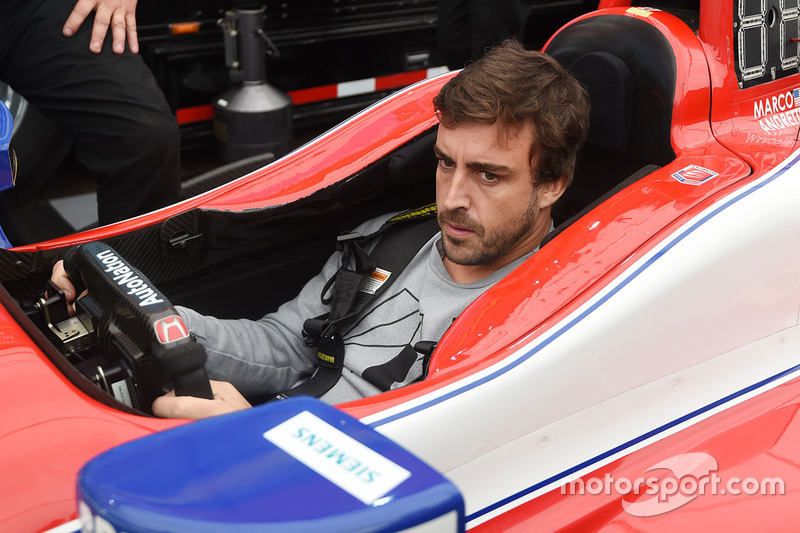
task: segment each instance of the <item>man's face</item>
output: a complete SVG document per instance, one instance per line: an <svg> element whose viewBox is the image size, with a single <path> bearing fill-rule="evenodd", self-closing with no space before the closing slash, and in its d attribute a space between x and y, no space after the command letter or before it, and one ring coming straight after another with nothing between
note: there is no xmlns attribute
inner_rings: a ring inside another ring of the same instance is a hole
<svg viewBox="0 0 800 533"><path fill-rule="evenodd" d="M451 128L439 127L435 151L439 162L436 175L438 217L443 237L443 245L446 259L455 264L470 267L479 265L490 270L496 270L535 249L550 227L549 208L564 190L562 183L534 186L531 152L533 134L530 127L521 129L517 135L509 136L506 143L498 142L499 124L468 123Z"/></svg>

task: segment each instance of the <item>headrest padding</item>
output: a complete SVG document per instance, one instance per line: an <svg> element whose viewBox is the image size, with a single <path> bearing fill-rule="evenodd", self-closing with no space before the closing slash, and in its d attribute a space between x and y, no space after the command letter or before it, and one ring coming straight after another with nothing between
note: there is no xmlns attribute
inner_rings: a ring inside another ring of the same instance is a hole
<svg viewBox="0 0 800 533"><path fill-rule="evenodd" d="M634 78L628 66L619 58L607 52L592 52L581 56L569 65L569 69L589 93L591 100L590 130L586 142L597 147L617 152L625 151L628 147L630 136L633 107L633 96Z"/></svg>

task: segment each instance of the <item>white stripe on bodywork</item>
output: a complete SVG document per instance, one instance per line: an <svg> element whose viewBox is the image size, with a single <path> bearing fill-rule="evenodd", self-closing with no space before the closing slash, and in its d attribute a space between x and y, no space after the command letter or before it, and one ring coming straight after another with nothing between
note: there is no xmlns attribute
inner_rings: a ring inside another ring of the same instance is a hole
<svg viewBox="0 0 800 533"><path fill-rule="evenodd" d="M800 344L797 324L800 289L796 274L800 267L796 198L800 196L797 176L776 179L796 163L797 153L790 162L708 208L633 264L626 272L558 325L495 366L408 403L362 419L438 468L459 486L466 498L468 518L473 526L501 511L497 506L513 507L578 475L666 436L792 378L784 373L797 366ZM446 436L441 445L431 443L429 427ZM762 380L757 391L748 388ZM770 216L753 219L760 212Z"/></svg>
<svg viewBox="0 0 800 533"><path fill-rule="evenodd" d="M79 519L75 519L75 520L62 524L54 528L44 531L44 533L81 533L81 524Z"/></svg>

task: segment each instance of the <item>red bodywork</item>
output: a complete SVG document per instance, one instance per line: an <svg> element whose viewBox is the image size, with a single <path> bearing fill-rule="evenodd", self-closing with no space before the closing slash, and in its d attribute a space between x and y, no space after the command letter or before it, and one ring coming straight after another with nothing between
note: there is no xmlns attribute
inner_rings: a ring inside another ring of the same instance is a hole
<svg viewBox="0 0 800 533"><path fill-rule="evenodd" d="M766 136L752 116L753 102L794 88L797 75L741 90L733 73L732 4L713 0L700 2L700 25L696 35L680 19L666 12L631 9L627 1L602 1L600 9L577 20L610 15L639 18L662 32L675 52L677 78L670 139L677 158L662 171L643 178L643 185L606 203L565 230L561 238L539 252L536 265L527 263L472 305L443 338L432 361L430 375L424 382L342 406L345 411L361 418L418 397L502 360L530 339L542 334L601 290L631 262L645 254L683 223L721 196L744 185L793 153L798 141ZM117 444L182 423L121 413L83 396L53 365L3 308L0 312L0 399L4 406L0 426L0 528L4 531L41 531L75 518L75 473L88 459ZM196 206L211 210L238 210L290 203L347 177L436 124L430 102L447 76L408 89L353 119L317 141L232 184L146 216L59 240L18 248L23 251L66 246L144 227ZM584 477L636 478L664 458L690 452L708 452L720 462L719 477L764 478L781 475L789 492L800 486L797 449L800 444L800 425L796 423L800 380L793 380L634 452ZM628 531L722 530L749 531L768 520L772 527L786 517L786 529L791 529L797 506L791 497L700 496L688 508L643 519L624 512L619 495L566 496L556 489L476 527L481 531L623 530ZM719 178L689 190L668 175L692 164L719 172ZM594 259L589 268L583 258L589 253Z"/></svg>

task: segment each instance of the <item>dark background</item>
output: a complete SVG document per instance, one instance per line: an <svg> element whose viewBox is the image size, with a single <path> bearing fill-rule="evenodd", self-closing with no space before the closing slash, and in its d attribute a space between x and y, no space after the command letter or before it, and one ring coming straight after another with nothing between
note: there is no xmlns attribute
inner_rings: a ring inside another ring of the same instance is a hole
<svg viewBox="0 0 800 533"><path fill-rule="evenodd" d="M447 62L437 46L438 0L266 0L264 4L264 30L271 42L264 57L267 81L283 92L292 91L443 66ZM190 182L227 163L215 138L212 120L180 120L186 109L211 109L210 103L240 80L226 65L223 33L218 22L233 5L233 0L138 0L137 17L141 56L153 73L181 127L182 157L182 182ZM17 199L3 207L2 224L15 246L69 234L92 226L94 180L72 157L69 138L33 110L24 120L24 126L12 141L19 156ZM595 7L596 3L583 0L495 0L500 7L513 9L523 41L532 48L540 48L549 36L569 20ZM291 147L297 147L363 108L392 93L396 88L366 94L294 105L291 110L294 132ZM267 160L250 163L228 174L230 179L265 164ZM180 34L173 31L184 22L195 22L195 31Z"/></svg>

